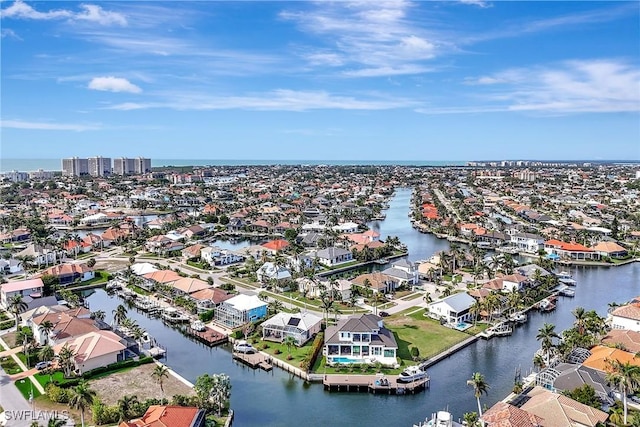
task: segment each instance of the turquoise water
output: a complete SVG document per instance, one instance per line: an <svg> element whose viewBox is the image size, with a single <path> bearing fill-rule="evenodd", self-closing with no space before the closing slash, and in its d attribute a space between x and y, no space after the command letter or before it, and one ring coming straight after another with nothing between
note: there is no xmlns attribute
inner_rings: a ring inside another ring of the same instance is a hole
<svg viewBox="0 0 640 427"><path fill-rule="evenodd" d="M471 327L473 325L463 322L459 323L455 326L455 329L462 331L463 331Z"/></svg>
<svg viewBox="0 0 640 427"><path fill-rule="evenodd" d="M331 357L333 363L362 363L365 361L362 359L353 359L345 357Z"/></svg>

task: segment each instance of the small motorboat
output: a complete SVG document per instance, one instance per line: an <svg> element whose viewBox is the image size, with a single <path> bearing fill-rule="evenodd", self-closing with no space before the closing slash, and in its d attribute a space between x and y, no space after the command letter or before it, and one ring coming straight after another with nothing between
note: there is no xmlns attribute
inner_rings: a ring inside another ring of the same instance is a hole
<svg viewBox="0 0 640 427"><path fill-rule="evenodd" d="M428 378L428 374L423 368L417 365L413 365L406 368L400 373L397 382L411 382L423 379Z"/></svg>
<svg viewBox="0 0 640 427"><path fill-rule="evenodd" d="M205 323L200 320L196 320L190 324L191 329L192 329L199 332L206 330L206 326Z"/></svg>
<svg viewBox="0 0 640 427"><path fill-rule="evenodd" d="M528 319L527 314L522 312L518 312L520 313L513 313L509 318L510 321L517 323L526 323Z"/></svg>

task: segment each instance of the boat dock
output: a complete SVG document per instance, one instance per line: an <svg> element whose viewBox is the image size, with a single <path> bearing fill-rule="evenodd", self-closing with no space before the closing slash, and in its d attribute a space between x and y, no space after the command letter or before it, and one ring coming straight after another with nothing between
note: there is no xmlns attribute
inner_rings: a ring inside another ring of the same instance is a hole
<svg viewBox="0 0 640 427"><path fill-rule="evenodd" d="M490 339L495 336L499 337L504 336L508 336L513 333L513 329L507 322L503 322L492 327L488 328L484 331L478 334L481 337L485 339Z"/></svg>
<svg viewBox="0 0 640 427"><path fill-rule="evenodd" d="M213 329L207 326L204 331L198 331L188 326L183 329L184 333L195 338L199 341L207 345L211 346L215 346L224 343L228 341L228 337L224 334Z"/></svg>
<svg viewBox="0 0 640 427"><path fill-rule="evenodd" d="M233 352L233 359L237 360L250 367L253 369L259 368L266 371L271 371L273 367L272 368L270 357L264 355L260 353L245 353Z"/></svg>
<svg viewBox="0 0 640 427"><path fill-rule="evenodd" d="M394 375L381 377L380 375L354 375L326 374L323 379L324 390L333 391L360 392L368 392L376 394L382 393L385 394L403 394L420 392L430 387L430 381L429 377L414 381L405 383L397 381L398 376Z"/></svg>

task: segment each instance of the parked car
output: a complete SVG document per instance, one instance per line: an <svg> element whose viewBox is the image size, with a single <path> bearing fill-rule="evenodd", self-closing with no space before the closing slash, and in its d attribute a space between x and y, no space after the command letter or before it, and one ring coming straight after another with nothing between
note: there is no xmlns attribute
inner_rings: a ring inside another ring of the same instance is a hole
<svg viewBox="0 0 640 427"><path fill-rule="evenodd" d="M250 344L246 341L242 340L236 342L233 347L233 350L236 352L248 354L252 354L257 352L257 350Z"/></svg>
<svg viewBox="0 0 640 427"><path fill-rule="evenodd" d="M38 362L35 366L36 369L41 370L45 369L51 366L52 362L50 361L40 361L42 362Z"/></svg>
<svg viewBox="0 0 640 427"><path fill-rule="evenodd" d="M379 314L379 316L384 317L388 317L390 314L388 312L384 311L380 311Z"/></svg>

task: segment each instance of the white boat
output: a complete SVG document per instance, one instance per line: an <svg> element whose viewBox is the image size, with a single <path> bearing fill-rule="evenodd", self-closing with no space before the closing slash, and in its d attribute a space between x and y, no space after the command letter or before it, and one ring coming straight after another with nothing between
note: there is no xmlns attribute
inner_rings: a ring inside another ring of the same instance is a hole
<svg viewBox="0 0 640 427"><path fill-rule="evenodd" d="M206 326L205 323L199 320L196 320L190 324L191 329L192 329L199 332L206 330Z"/></svg>
<svg viewBox="0 0 640 427"><path fill-rule="evenodd" d="M399 374L397 381L400 382L410 382L428 378L428 374L424 369L417 365L413 365L406 368Z"/></svg>
<svg viewBox="0 0 640 427"><path fill-rule="evenodd" d="M575 290L565 286L558 290L559 295L561 295L567 297L574 297L575 295Z"/></svg>
<svg viewBox="0 0 640 427"><path fill-rule="evenodd" d="M509 318L512 322L519 323L526 323L526 322L528 319L527 314L522 312L518 313L513 313Z"/></svg>
<svg viewBox="0 0 640 427"><path fill-rule="evenodd" d="M556 274L556 278L557 277L559 282L568 286L576 286L577 282L575 281L570 273L565 271Z"/></svg>
<svg viewBox="0 0 640 427"><path fill-rule="evenodd" d="M176 309L172 307L168 307L164 309L164 310L161 316L164 320L171 322L177 323L181 322L185 322L189 320L189 317L181 313Z"/></svg>
<svg viewBox="0 0 640 427"><path fill-rule="evenodd" d="M133 305L142 310L147 311L153 307L154 307L155 303L151 300L145 297L141 298L139 298L135 300L134 299Z"/></svg>
<svg viewBox="0 0 640 427"><path fill-rule="evenodd" d="M413 427L463 427L463 424L453 421L453 417L449 412L445 411L439 411L435 414L433 414L431 418L427 418L425 421L418 424L414 424Z"/></svg>

